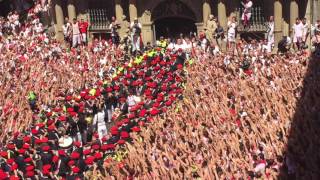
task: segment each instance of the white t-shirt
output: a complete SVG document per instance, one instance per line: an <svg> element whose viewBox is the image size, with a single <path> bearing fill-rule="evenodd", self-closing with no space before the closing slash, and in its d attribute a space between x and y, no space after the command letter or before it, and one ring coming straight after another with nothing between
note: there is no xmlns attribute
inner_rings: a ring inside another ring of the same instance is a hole
<svg viewBox="0 0 320 180"><path fill-rule="evenodd" d="M235 34L236 30L236 23L231 21L228 21L228 34Z"/></svg>
<svg viewBox="0 0 320 180"><path fill-rule="evenodd" d="M298 23L300 24L295 24L293 25L294 35L296 37L302 37L303 35L303 33L304 27L302 23Z"/></svg>

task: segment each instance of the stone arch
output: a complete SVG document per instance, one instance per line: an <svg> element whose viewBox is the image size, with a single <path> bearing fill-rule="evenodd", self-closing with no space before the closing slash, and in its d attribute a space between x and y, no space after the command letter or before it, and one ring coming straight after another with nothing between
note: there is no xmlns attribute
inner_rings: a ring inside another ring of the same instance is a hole
<svg viewBox="0 0 320 180"><path fill-rule="evenodd" d="M194 12L184 3L178 0L165 0L165 1L158 3L158 5L154 8L151 10L152 14L151 18L153 21L164 18L172 17L176 17L193 20L194 21L196 21L196 16Z"/></svg>
<svg viewBox="0 0 320 180"><path fill-rule="evenodd" d="M161 4L166 3L177 2L178 4L182 4L188 9L192 11L192 14L194 14L193 20L197 22L201 22L202 20L202 9L201 3L198 2L200 1L188 0L151 0L153 1L147 0L149 1L141 1L141 3L144 3L143 8L144 6L142 13L141 11L141 16L144 12L144 10L147 10L153 13L156 8L160 5L161 7ZM152 21L152 19L149 20ZM191 19L190 17L189 19Z"/></svg>

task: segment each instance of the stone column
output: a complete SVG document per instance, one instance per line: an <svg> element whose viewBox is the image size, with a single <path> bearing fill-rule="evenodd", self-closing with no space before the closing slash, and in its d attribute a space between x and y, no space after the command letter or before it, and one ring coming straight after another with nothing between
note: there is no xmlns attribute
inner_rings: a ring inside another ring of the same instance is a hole
<svg viewBox="0 0 320 180"><path fill-rule="evenodd" d="M226 5L226 1L224 0L219 0L218 3L218 21L219 21L221 26L222 26L224 30L227 30L227 18ZM226 43L223 41L222 40L221 49L223 51L227 50L226 49Z"/></svg>
<svg viewBox="0 0 320 180"><path fill-rule="evenodd" d="M123 11L123 9L121 5L121 0L115 0L115 12L117 21L120 22L122 21Z"/></svg>
<svg viewBox="0 0 320 180"><path fill-rule="evenodd" d="M136 17L137 19L137 7L136 0L130 0L129 5L129 10L130 22L133 22Z"/></svg>
<svg viewBox="0 0 320 180"><path fill-rule="evenodd" d="M210 2L209 0L203 0L203 22L205 27L206 25L206 24L210 14L211 14L211 9L209 1Z"/></svg>
<svg viewBox="0 0 320 180"><path fill-rule="evenodd" d="M309 34L307 40L306 38L306 43L310 49L311 47L311 35L310 31L311 29L312 17L311 4L311 0L308 0L306 10L305 17L307 20L309 30Z"/></svg>
<svg viewBox="0 0 320 180"><path fill-rule="evenodd" d="M56 33L56 39L60 41L63 41L64 38L63 31L62 27L64 23L64 18L63 11L61 5L61 0L55 0L55 6L54 4L56 19L55 31Z"/></svg>
<svg viewBox="0 0 320 180"><path fill-rule="evenodd" d="M73 0L68 0L68 4L67 7L69 20L72 21L75 17L76 19L76 12L75 1Z"/></svg>
<svg viewBox="0 0 320 180"><path fill-rule="evenodd" d="M154 36L152 27L153 23L151 22L144 22L146 23L142 23L142 30L141 28L142 34L142 39L144 44L147 44L145 43L150 42L152 44L154 41L153 36Z"/></svg>
<svg viewBox="0 0 320 180"><path fill-rule="evenodd" d="M275 25L274 29L275 39L275 46L277 46L278 42L281 40L282 36L282 19L283 21L282 14L282 0L274 0L274 19Z"/></svg>
<svg viewBox="0 0 320 180"><path fill-rule="evenodd" d="M291 33L290 33L292 36L292 27L295 23L296 22L296 18L300 17L299 16L299 11L298 2L295 0L291 0L290 5L290 30Z"/></svg>
<svg viewBox="0 0 320 180"><path fill-rule="evenodd" d="M227 18L226 7L225 0L219 0L218 5L218 20L223 28L226 29L227 27Z"/></svg>

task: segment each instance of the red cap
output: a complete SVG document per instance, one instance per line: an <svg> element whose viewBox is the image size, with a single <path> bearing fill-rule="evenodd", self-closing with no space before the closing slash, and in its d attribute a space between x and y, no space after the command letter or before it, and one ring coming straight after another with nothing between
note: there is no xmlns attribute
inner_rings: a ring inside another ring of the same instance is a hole
<svg viewBox="0 0 320 180"><path fill-rule="evenodd" d="M94 158L97 159L101 159L102 157L102 153L98 152L97 151L94 155Z"/></svg>
<svg viewBox="0 0 320 180"><path fill-rule="evenodd" d="M72 160L68 162L68 165L71 166L75 164L76 163Z"/></svg>
<svg viewBox="0 0 320 180"><path fill-rule="evenodd" d="M140 132L140 127L136 126L132 127L134 128L131 128L133 132Z"/></svg>
<svg viewBox="0 0 320 180"><path fill-rule="evenodd" d="M81 155L77 152L75 151L71 153L71 158L74 159L78 159L80 156Z"/></svg>
<svg viewBox="0 0 320 180"><path fill-rule="evenodd" d="M91 149L87 149L82 152L84 153L82 154L87 155L91 153Z"/></svg>
<svg viewBox="0 0 320 180"><path fill-rule="evenodd" d="M28 136L24 136L23 138L23 142L27 143L30 142L31 138Z"/></svg>
<svg viewBox="0 0 320 180"><path fill-rule="evenodd" d="M47 143L48 142L48 138L47 137L43 137L42 139L41 137L41 142L43 143Z"/></svg>
<svg viewBox="0 0 320 180"><path fill-rule="evenodd" d="M77 167L73 167L72 170L73 173L79 173L80 171L81 170Z"/></svg>
<svg viewBox="0 0 320 180"><path fill-rule="evenodd" d="M129 133L125 131L122 131L120 134L121 138L129 138Z"/></svg>
<svg viewBox="0 0 320 180"><path fill-rule="evenodd" d="M92 149L97 150L101 147L97 144L93 144L95 145L92 145Z"/></svg>
<svg viewBox="0 0 320 180"><path fill-rule="evenodd" d="M66 155L65 151L60 149L59 151L58 149L58 154L61 156Z"/></svg>
<svg viewBox="0 0 320 180"><path fill-rule="evenodd" d="M73 145L79 148L81 146L81 142L77 141L76 141L72 144L75 144Z"/></svg>
<svg viewBox="0 0 320 180"><path fill-rule="evenodd" d="M66 116L61 116L57 119L60 121L66 121Z"/></svg>
<svg viewBox="0 0 320 180"><path fill-rule="evenodd" d="M25 170L30 171L34 170L34 166L32 165L30 165L25 168L27 169Z"/></svg>
<svg viewBox="0 0 320 180"><path fill-rule="evenodd" d="M85 159L85 163L88 165L92 165L95 159L95 158L96 157L90 156Z"/></svg>
<svg viewBox="0 0 320 180"><path fill-rule="evenodd" d="M35 135L38 134L38 130L34 129L33 130L32 128L31 133Z"/></svg>
<svg viewBox="0 0 320 180"><path fill-rule="evenodd" d="M65 100L67 101L71 101L72 100L72 96L66 96Z"/></svg>
<svg viewBox="0 0 320 180"><path fill-rule="evenodd" d="M24 154L26 150L24 149L20 149L18 150L19 154Z"/></svg>
<svg viewBox="0 0 320 180"><path fill-rule="evenodd" d="M26 174L27 177L33 177L35 175L34 172L35 171L28 171Z"/></svg>
<svg viewBox="0 0 320 180"><path fill-rule="evenodd" d="M8 149L13 150L15 148L15 144L8 144L7 147Z"/></svg>
<svg viewBox="0 0 320 180"><path fill-rule="evenodd" d="M32 161L32 158L29 157L23 160L25 161L23 162L28 163Z"/></svg>
<svg viewBox="0 0 320 180"><path fill-rule="evenodd" d="M43 146L42 149L44 151L49 151L50 150L50 146L46 145L47 146Z"/></svg>
<svg viewBox="0 0 320 180"><path fill-rule="evenodd" d="M125 144L125 140L121 139L116 143L120 145L121 145Z"/></svg>
<svg viewBox="0 0 320 180"><path fill-rule="evenodd" d="M0 152L1 157L6 158L7 158L8 154L6 151L1 151L3 152Z"/></svg>

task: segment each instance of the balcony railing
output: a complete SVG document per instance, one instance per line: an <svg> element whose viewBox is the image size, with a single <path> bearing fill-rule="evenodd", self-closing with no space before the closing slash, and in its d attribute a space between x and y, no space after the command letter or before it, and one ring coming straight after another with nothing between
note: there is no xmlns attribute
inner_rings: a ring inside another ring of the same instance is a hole
<svg viewBox="0 0 320 180"><path fill-rule="evenodd" d="M251 11L250 28L244 29L241 18L244 8L239 8L237 9L238 15L237 20L238 18L239 24L238 31L243 32L241 31L258 32L263 32L267 31L266 20L264 16L264 13L261 7L253 7L251 10Z"/></svg>
<svg viewBox="0 0 320 180"><path fill-rule="evenodd" d="M110 21L109 21L107 9L89 9L90 23L91 24L90 29L92 31L109 31L109 29Z"/></svg>

